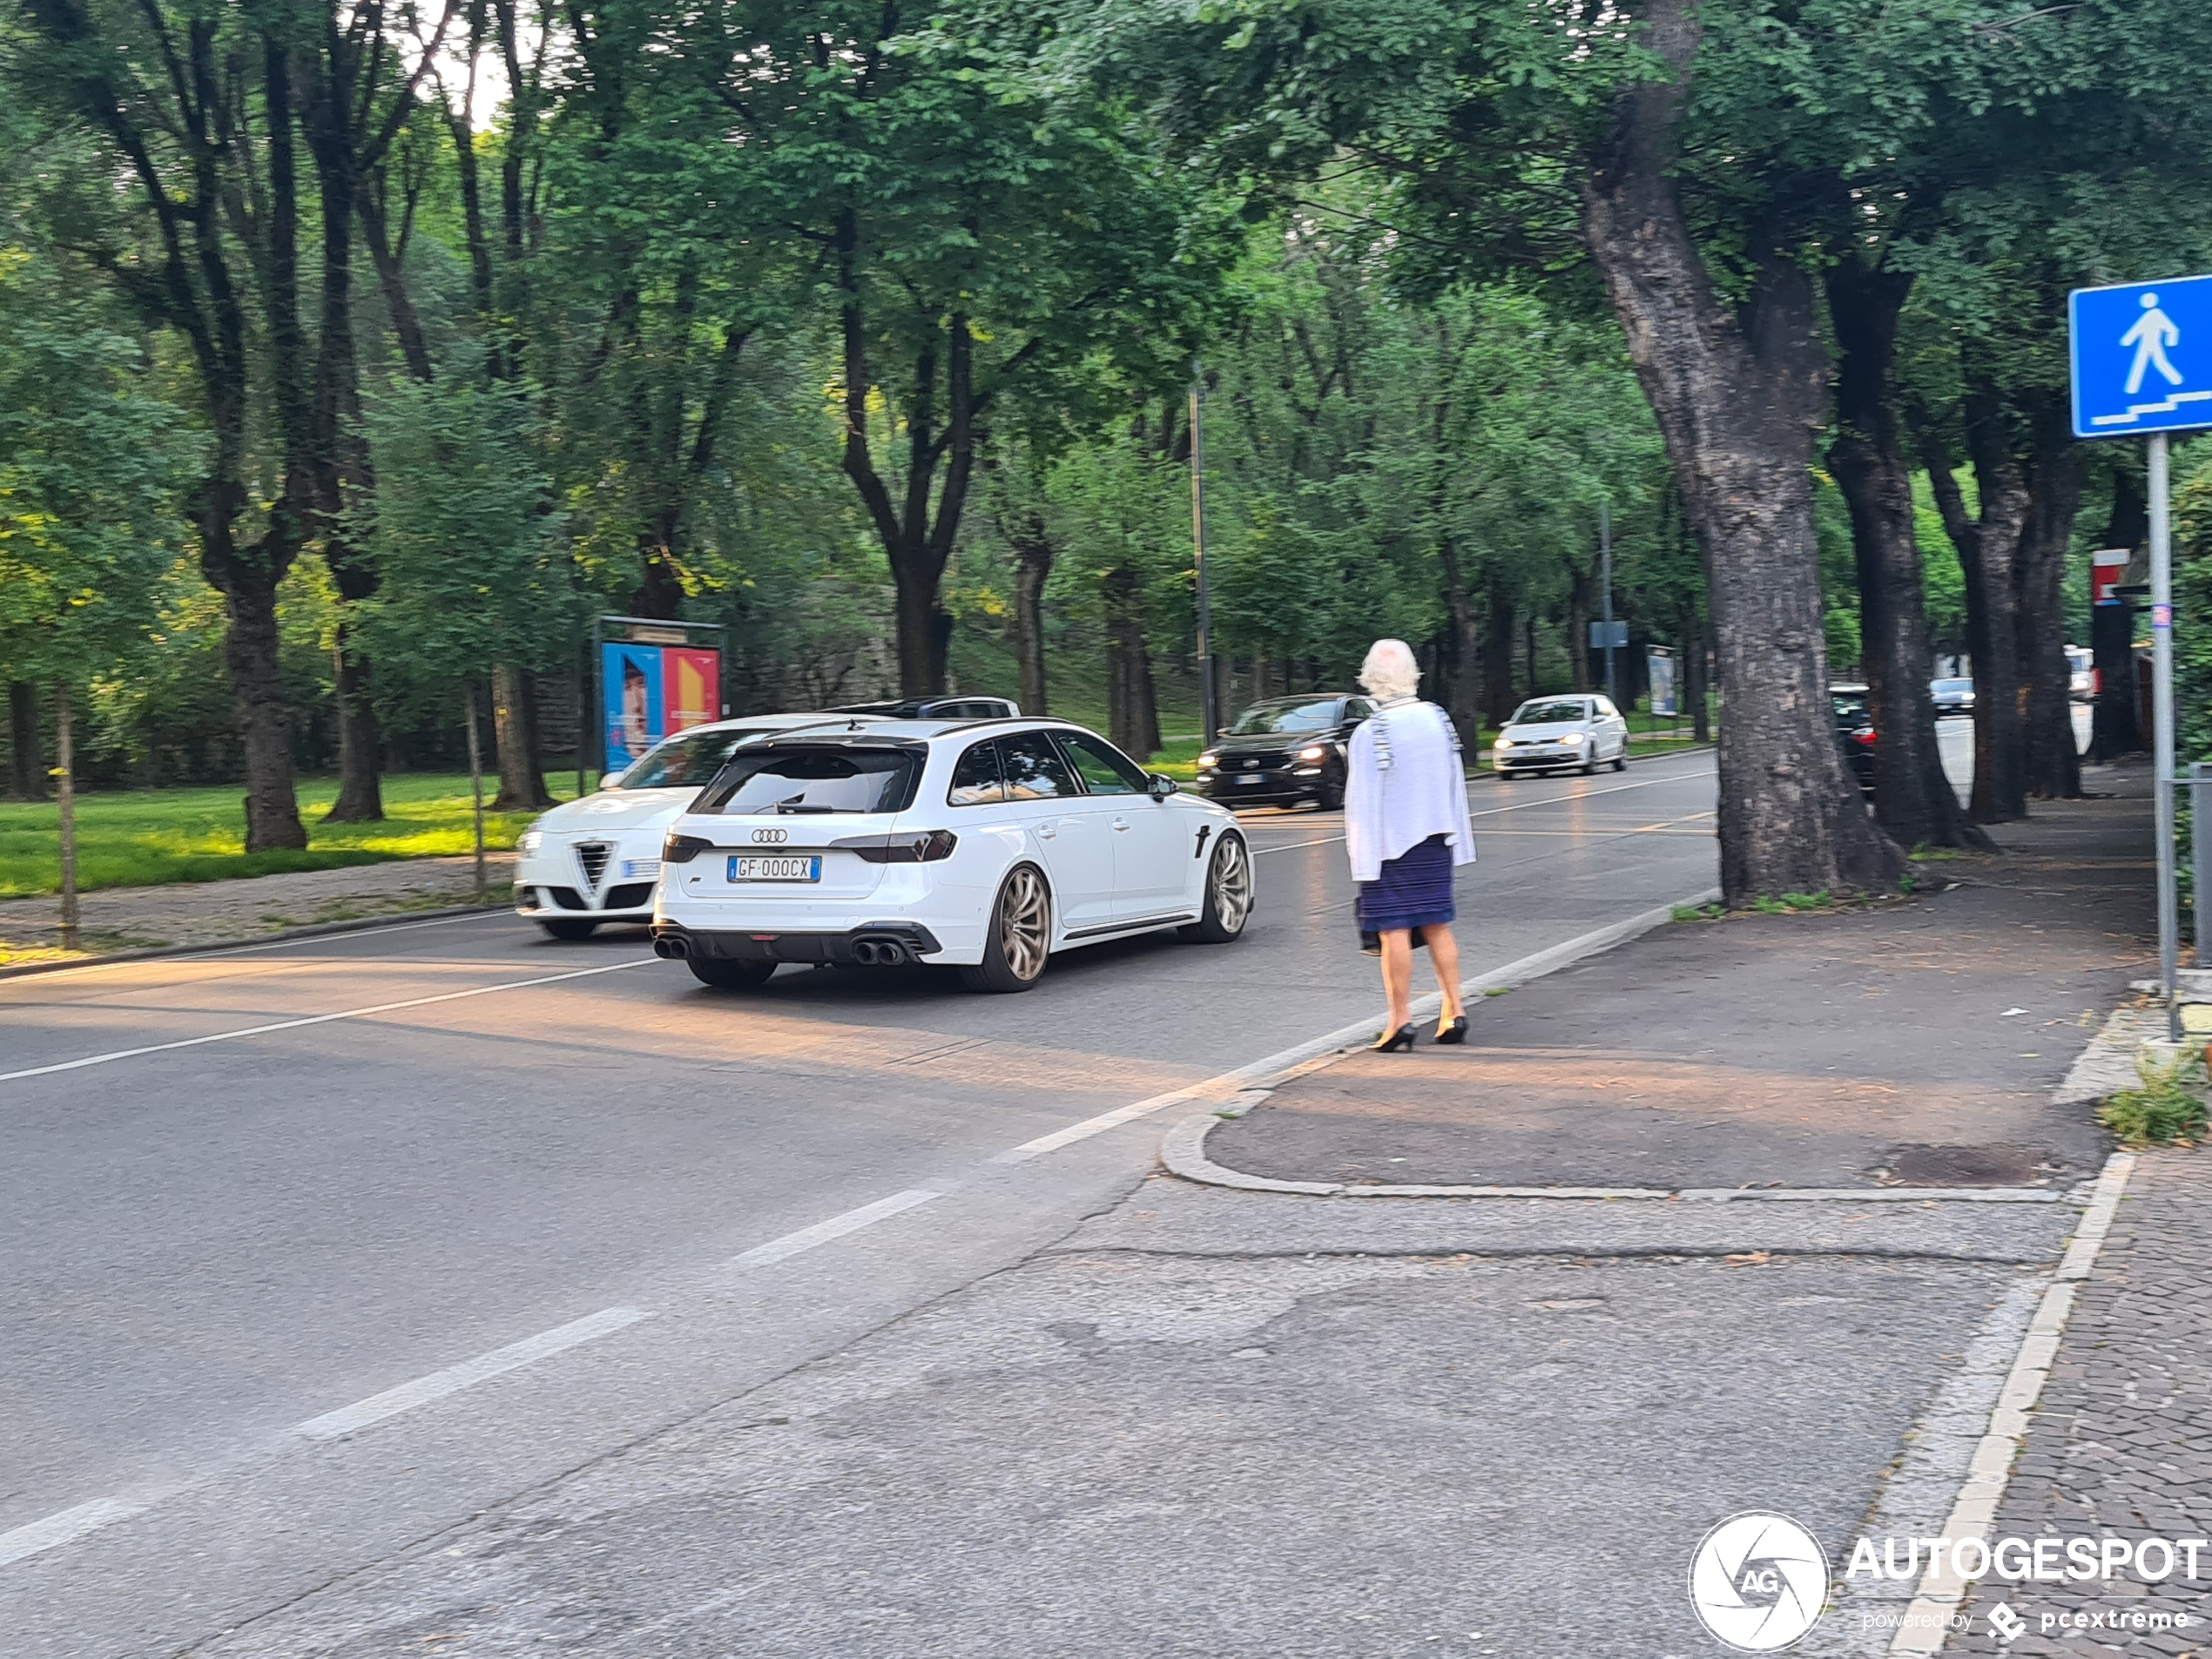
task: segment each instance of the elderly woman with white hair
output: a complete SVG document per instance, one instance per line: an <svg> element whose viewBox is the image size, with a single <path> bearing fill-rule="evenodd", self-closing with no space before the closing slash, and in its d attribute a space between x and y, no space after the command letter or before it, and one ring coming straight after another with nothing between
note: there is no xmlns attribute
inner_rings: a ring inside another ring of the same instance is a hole
<svg viewBox="0 0 2212 1659"><path fill-rule="evenodd" d="M1379 701L1375 713L1355 730L1349 746L1345 803L1346 846L1357 884L1359 927L1379 936L1388 1015L1375 1049L1381 1053L1411 1049L1415 1038L1410 1008L1413 941L1417 933L1429 953L1442 998L1436 1042L1462 1044L1468 1027L1459 987L1459 956L1450 925L1455 917L1453 883L1454 867L1474 861L1465 774L1457 736L1444 711L1416 697L1420 669L1409 645L1399 639L1381 639L1370 647L1359 681Z"/></svg>

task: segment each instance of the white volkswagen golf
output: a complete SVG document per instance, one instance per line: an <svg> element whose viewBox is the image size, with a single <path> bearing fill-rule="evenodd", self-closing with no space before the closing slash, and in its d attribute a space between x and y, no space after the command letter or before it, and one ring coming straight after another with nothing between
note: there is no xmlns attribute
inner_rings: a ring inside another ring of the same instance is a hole
<svg viewBox="0 0 2212 1659"><path fill-rule="evenodd" d="M761 737L831 723L844 730L855 717L814 712L758 716L691 727L659 743L623 772L609 773L596 793L560 805L538 818L518 841L514 893L516 910L556 940L585 940L602 924L650 922L666 829L740 745Z"/></svg>
<svg viewBox="0 0 2212 1659"><path fill-rule="evenodd" d="M739 749L668 832L653 927L656 953L685 962L704 984L733 989L758 988L783 963L951 963L974 989L1020 992L1036 982L1052 952L1170 927L1207 943L1238 938L1254 902L1253 868L1247 844L1231 813L1143 771L1098 735L1064 721L1015 718L894 721L766 738Z"/></svg>

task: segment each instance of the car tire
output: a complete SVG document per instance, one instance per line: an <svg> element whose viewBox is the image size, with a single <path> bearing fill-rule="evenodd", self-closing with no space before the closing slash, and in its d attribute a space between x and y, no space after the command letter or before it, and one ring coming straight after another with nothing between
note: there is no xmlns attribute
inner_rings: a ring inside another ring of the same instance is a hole
<svg viewBox="0 0 2212 1659"><path fill-rule="evenodd" d="M1612 762L1613 770L1617 773L1626 771L1627 752L1624 745L1621 752Z"/></svg>
<svg viewBox="0 0 2212 1659"><path fill-rule="evenodd" d="M1200 920L1178 928L1179 936L1194 942L1217 944L1231 942L1242 935L1251 914L1254 894L1251 853L1241 836L1224 834L1217 840L1208 868Z"/></svg>
<svg viewBox="0 0 2212 1659"><path fill-rule="evenodd" d="M970 990L998 994L1019 993L1032 988L1044 971L1049 954L1051 930L1051 895L1043 874L1033 863L1017 864L1004 879L992 907L981 963L961 967L961 981Z"/></svg>
<svg viewBox="0 0 2212 1659"><path fill-rule="evenodd" d="M760 988L772 975L778 965L774 961L693 957L685 958L687 968L701 984L718 989L747 991Z"/></svg>
<svg viewBox="0 0 2212 1659"><path fill-rule="evenodd" d="M1595 776L1598 770L1599 763L1594 745L1590 757L1580 768L1583 776Z"/></svg>
<svg viewBox="0 0 2212 1659"><path fill-rule="evenodd" d="M1317 792L1315 798L1316 806L1321 811L1332 812L1343 809L1345 797L1344 786L1341 781L1331 782L1325 781Z"/></svg>
<svg viewBox="0 0 2212 1659"><path fill-rule="evenodd" d="M541 920L537 925L551 939L565 941L578 941L590 938L599 924L590 921Z"/></svg>

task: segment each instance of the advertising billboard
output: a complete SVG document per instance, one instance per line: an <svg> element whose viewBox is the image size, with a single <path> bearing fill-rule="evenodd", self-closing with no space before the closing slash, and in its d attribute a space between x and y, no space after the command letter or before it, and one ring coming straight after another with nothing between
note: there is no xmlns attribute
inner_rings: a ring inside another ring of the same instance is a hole
<svg viewBox="0 0 2212 1659"><path fill-rule="evenodd" d="M711 650L617 642L602 644L601 677L602 714L607 771L626 767L668 735L719 718L719 651Z"/></svg>

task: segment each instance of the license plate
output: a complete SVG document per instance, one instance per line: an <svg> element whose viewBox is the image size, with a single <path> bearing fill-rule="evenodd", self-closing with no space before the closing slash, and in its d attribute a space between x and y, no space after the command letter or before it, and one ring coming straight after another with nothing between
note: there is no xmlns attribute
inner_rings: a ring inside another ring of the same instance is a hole
<svg viewBox="0 0 2212 1659"><path fill-rule="evenodd" d="M821 860L819 856L731 856L727 861L727 880L732 882L755 881L812 883L819 881Z"/></svg>
<svg viewBox="0 0 2212 1659"><path fill-rule="evenodd" d="M641 860L624 860L622 866L623 874L625 879L657 877L660 871L660 860L656 859Z"/></svg>
<svg viewBox="0 0 2212 1659"><path fill-rule="evenodd" d="M1256 785L1264 781L1263 773L1244 773L1238 775L1235 780L1240 786Z"/></svg>

